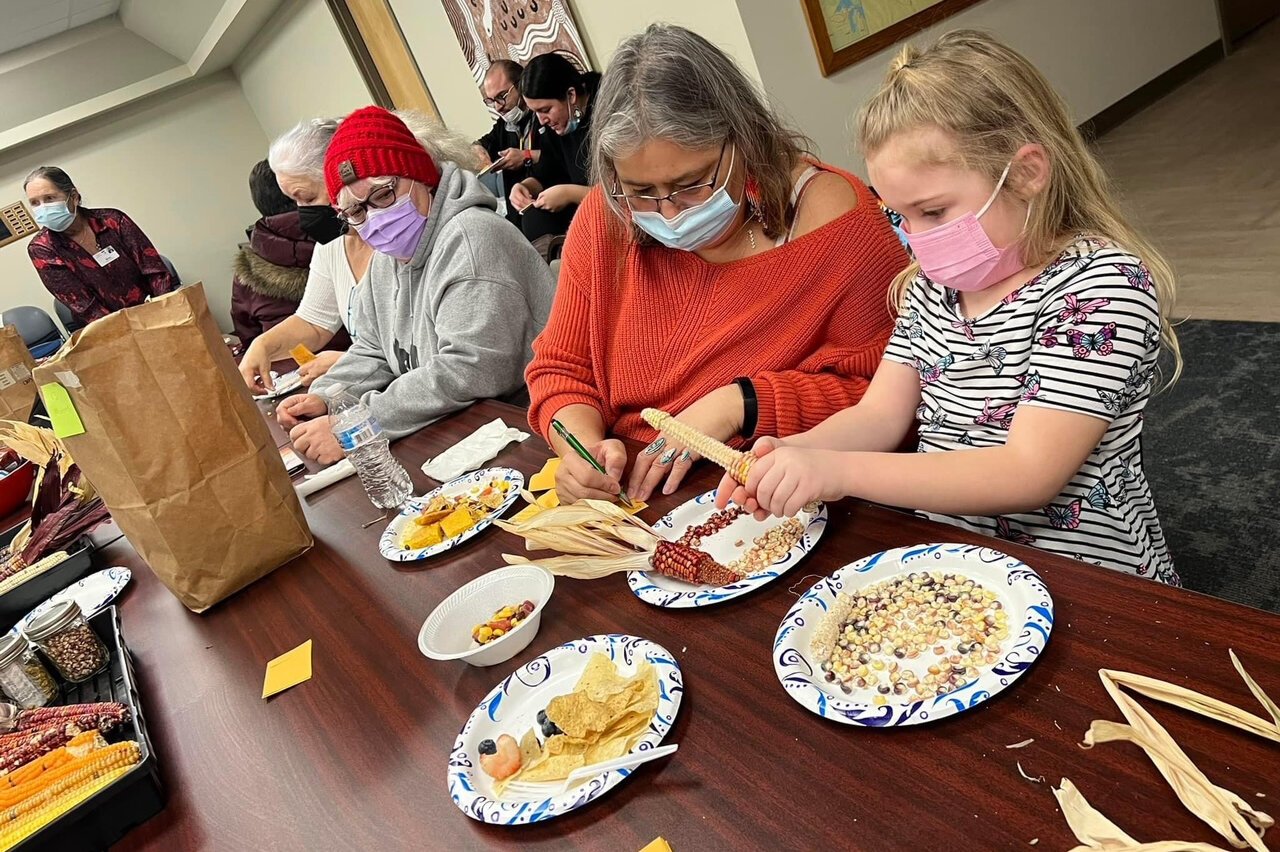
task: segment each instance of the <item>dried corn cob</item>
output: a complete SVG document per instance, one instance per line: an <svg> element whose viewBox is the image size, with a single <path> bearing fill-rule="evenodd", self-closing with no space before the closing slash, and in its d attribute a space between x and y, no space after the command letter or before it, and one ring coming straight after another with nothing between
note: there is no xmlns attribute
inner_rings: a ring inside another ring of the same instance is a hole
<svg viewBox="0 0 1280 852"><path fill-rule="evenodd" d="M13 589L57 566L68 558L68 553L59 551L44 557L31 565L25 565L20 556L12 556L9 563L0 573L0 595L6 594Z"/></svg>
<svg viewBox="0 0 1280 852"><path fill-rule="evenodd" d="M721 442L676 419L668 413L654 408L647 408L642 411L642 417L650 426L668 435L702 457L723 468L738 482L746 484L751 464L755 458L752 454L735 450Z"/></svg>
<svg viewBox="0 0 1280 852"><path fill-rule="evenodd" d="M110 785L133 769L133 765L129 764L110 771L98 778L69 791L63 795L20 816L13 822L0 829L0 848L7 849L11 848L37 833L79 805Z"/></svg>
<svg viewBox="0 0 1280 852"><path fill-rule="evenodd" d="M116 702L100 702L28 709L19 712L16 726L16 730L25 730L55 720L72 721L84 728L96 728L103 731L108 730L116 724L127 721L129 715L127 706ZM83 724L87 720L94 720L92 724Z"/></svg>
<svg viewBox="0 0 1280 852"><path fill-rule="evenodd" d="M35 732L21 734L23 738L7 746L0 753L0 775L11 772L65 745L75 736L76 731L68 730L68 726L58 725Z"/></svg>
<svg viewBox="0 0 1280 852"><path fill-rule="evenodd" d="M692 547L663 539L651 527L612 504L588 499L572 505L546 509L523 523L496 521L500 527L525 538L530 549L550 549L560 551L564 556L532 561L520 556L504 555L509 563L533 563L559 575L583 579L593 579L620 571L650 570L692 583L721 586L741 579L720 565L709 555Z"/></svg>
<svg viewBox="0 0 1280 852"><path fill-rule="evenodd" d="M111 772L137 764L141 758L140 748L136 742L128 741L102 747L84 757L51 771L46 785L25 798L0 810L0 825L9 823L56 800L83 785L89 784Z"/></svg>

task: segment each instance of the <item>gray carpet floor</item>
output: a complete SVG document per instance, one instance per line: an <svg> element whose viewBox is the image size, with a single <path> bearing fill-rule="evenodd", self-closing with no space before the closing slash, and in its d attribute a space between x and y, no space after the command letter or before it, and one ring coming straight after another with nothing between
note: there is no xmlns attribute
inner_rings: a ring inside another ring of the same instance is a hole
<svg viewBox="0 0 1280 852"><path fill-rule="evenodd" d="M1189 320L1177 327L1185 364L1183 376L1173 388L1153 396L1147 407L1144 428L1144 464L1175 564L1187 588L1274 612L1280 612L1280 513L1275 502L1280 498L1280 323L1265 323Z"/></svg>

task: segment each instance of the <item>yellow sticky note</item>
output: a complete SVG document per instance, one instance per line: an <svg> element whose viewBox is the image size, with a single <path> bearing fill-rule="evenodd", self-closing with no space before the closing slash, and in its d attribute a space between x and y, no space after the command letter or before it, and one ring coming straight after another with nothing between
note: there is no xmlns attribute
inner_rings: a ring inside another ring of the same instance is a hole
<svg viewBox="0 0 1280 852"><path fill-rule="evenodd" d="M555 476L562 461L558 457L549 460L538 473L531 477L528 484L528 489L533 492L545 491L555 487Z"/></svg>
<svg viewBox="0 0 1280 852"><path fill-rule="evenodd" d="M647 508L648 504L642 501L632 500L632 505L629 509L625 504L619 503L619 504L628 515L635 515Z"/></svg>
<svg viewBox="0 0 1280 852"><path fill-rule="evenodd" d="M554 488L538 497L536 504L543 508L554 508L560 506L560 501Z"/></svg>
<svg viewBox="0 0 1280 852"><path fill-rule="evenodd" d="M522 523L532 518L543 510L542 506L534 505L529 505L510 519L512 523Z"/></svg>
<svg viewBox="0 0 1280 852"><path fill-rule="evenodd" d="M310 679L312 675L312 640L308 640L297 647L268 662L264 682L262 697L264 699Z"/></svg>
<svg viewBox="0 0 1280 852"><path fill-rule="evenodd" d="M66 389L59 383L50 383L41 386L40 390L56 437L63 438L84 434L85 428Z"/></svg>
<svg viewBox="0 0 1280 852"><path fill-rule="evenodd" d="M640 852L672 852L671 846L662 837L658 837L640 850Z"/></svg>

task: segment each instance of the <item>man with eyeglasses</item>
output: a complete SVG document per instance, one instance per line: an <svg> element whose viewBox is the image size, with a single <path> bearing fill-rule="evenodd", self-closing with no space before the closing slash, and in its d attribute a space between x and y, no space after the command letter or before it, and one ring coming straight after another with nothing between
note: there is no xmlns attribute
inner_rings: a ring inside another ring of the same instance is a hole
<svg viewBox="0 0 1280 852"><path fill-rule="evenodd" d="M519 87L519 81L523 67L514 61L500 59L492 62L485 76L482 87L485 106L498 115L493 127L488 133L476 141L473 146L479 161L485 170L502 172L504 190L529 176L531 167L540 159L537 124L531 111L525 107ZM521 213L507 203L506 218L523 229ZM547 230L528 237L532 240L553 230ZM553 222L547 220L546 227L553 228Z"/></svg>

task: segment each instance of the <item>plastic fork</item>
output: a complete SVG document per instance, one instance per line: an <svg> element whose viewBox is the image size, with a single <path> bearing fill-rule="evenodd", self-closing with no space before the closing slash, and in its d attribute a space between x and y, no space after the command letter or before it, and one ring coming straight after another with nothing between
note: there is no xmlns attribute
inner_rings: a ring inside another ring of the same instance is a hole
<svg viewBox="0 0 1280 852"><path fill-rule="evenodd" d="M501 798L505 801L536 801L558 795L591 778L613 770L632 769L641 764L665 757L676 752L679 744L670 744L652 749L635 752L610 760L582 767L570 773L562 782L512 782L504 788Z"/></svg>

